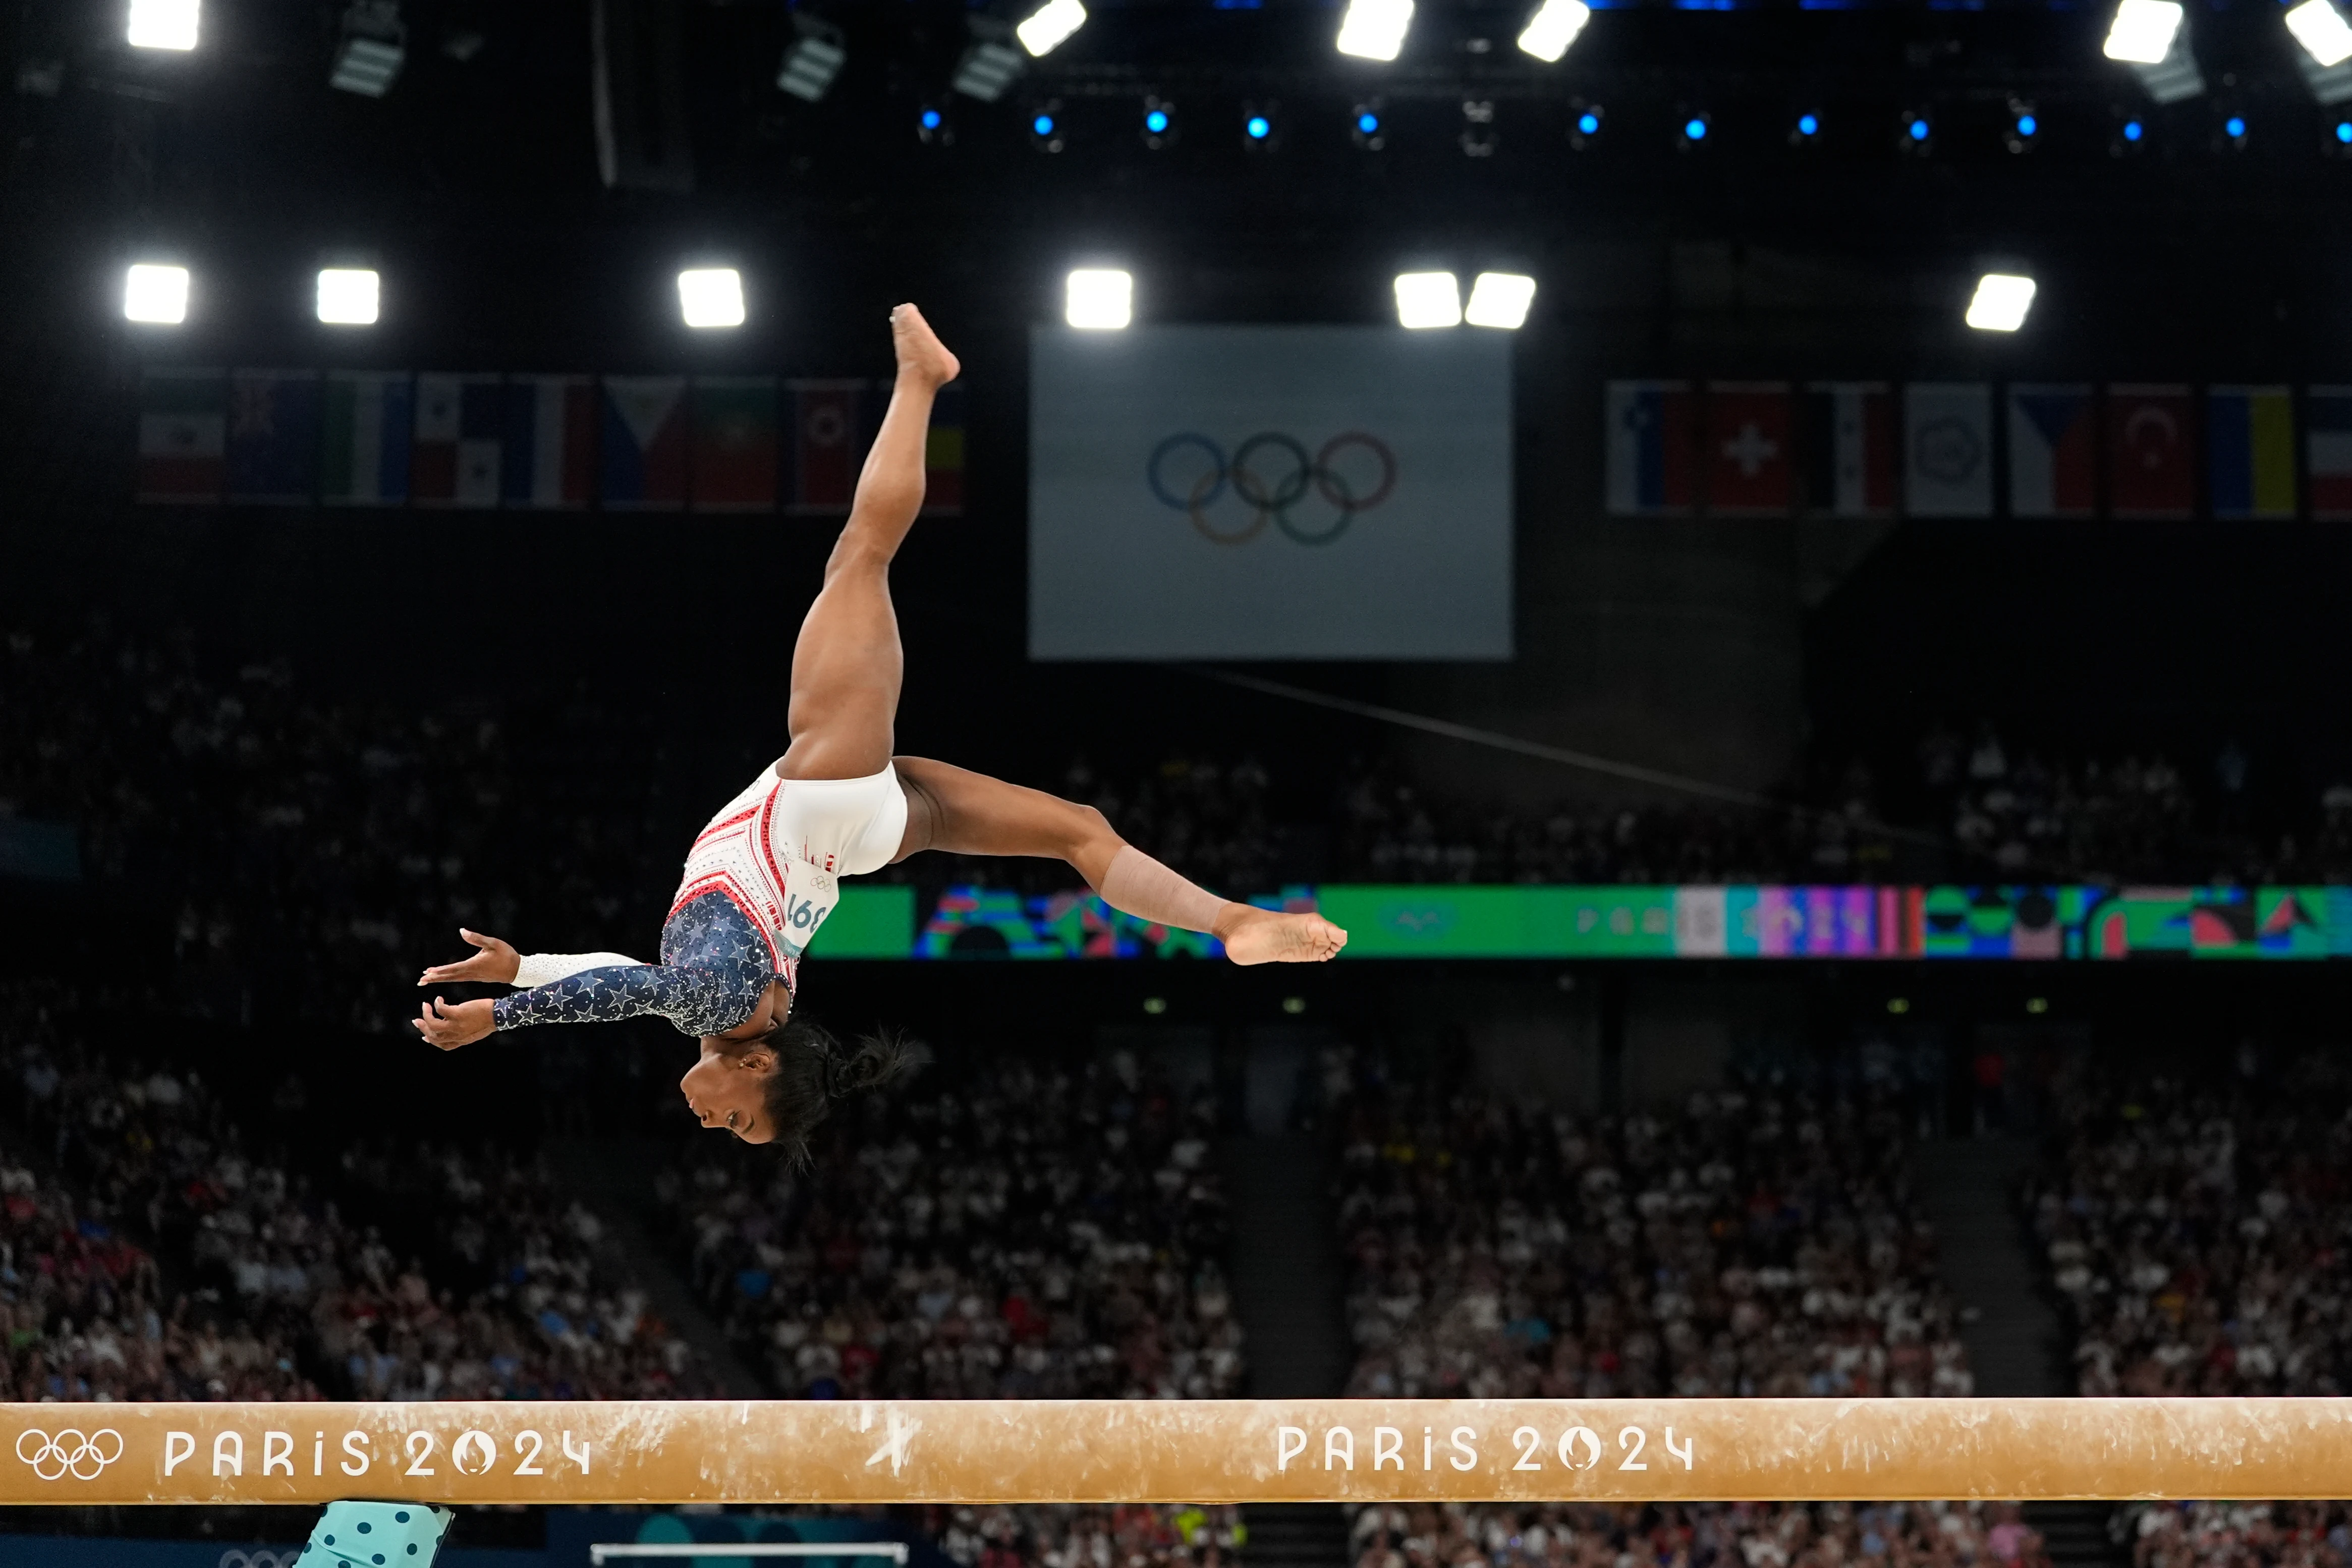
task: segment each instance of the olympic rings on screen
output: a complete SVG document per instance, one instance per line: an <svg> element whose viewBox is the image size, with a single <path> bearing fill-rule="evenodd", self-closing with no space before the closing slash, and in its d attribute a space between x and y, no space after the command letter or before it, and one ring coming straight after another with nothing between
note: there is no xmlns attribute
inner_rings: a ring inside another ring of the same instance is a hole
<svg viewBox="0 0 2352 1568"><path fill-rule="evenodd" d="M1222 447L1204 435L1186 431L1165 438L1155 447L1147 465L1147 483L1155 499L1171 510L1186 512L1196 529L1214 542L1236 545L1249 542L1272 523L1300 545L1324 545L1339 539L1359 514L1382 505L1393 492L1399 471L1394 455L1382 440L1351 430L1333 437L1310 457L1303 444L1286 434L1265 431L1246 438L1228 459ZM1362 495L1334 460L1351 448L1369 454L1379 468L1379 479ZM1253 515L1239 528L1221 528L1209 514L1228 489ZM1293 519L1290 510L1307 499L1310 490L1335 510L1333 519L1317 527ZM1188 451L1205 460L1188 484L1170 488L1170 459Z"/></svg>
<svg viewBox="0 0 2352 1568"><path fill-rule="evenodd" d="M28 1428L21 1432L16 1445L18 1458L32 1468L39 1479L53 1481L69 1476L79 1480L94 1480L107 1467L121 1458L124 1441L120 1432L109 1427L86 1435L79 1429L61 1429L54 1437L39 1428Z"/></svg>

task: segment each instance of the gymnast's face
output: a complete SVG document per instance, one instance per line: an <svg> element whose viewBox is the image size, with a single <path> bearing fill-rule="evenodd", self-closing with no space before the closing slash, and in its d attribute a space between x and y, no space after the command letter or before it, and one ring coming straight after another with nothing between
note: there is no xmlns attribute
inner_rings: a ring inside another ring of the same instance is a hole
<svg viewBox="0 0 2352 1568"><path fill-rule="evenodd" d="M766 1143L775 1135L765 1103L767 1085L779 1066L773 1050L763 1043L747 1044L718 1036L702 1037L698 1061L680 1079L680 1089L691 1111L705 1128L728 1131L745 1142Z"/></svg>

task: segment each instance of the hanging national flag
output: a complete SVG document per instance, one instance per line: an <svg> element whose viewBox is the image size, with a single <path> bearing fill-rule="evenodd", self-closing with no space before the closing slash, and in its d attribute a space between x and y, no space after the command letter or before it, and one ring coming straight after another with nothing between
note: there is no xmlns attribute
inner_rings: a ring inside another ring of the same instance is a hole
<svg viewBox="0 0 2352 1568"><path fill-rule="evenodd" d="M670 510L682 509L687 500L689 443L686 410L686 379L679 376L609 376L603 378L599 450L603 505L609 510Z"/></svg>
<svg viewBox="0 0 2352 1568"><path fill-rule="evenodd" d="M1851 518L1891 517L1895 510L1898 443L1893 390L1885 383L1817 383L1809 386L1802 398L1802 472L1805 508L1812 514Z"/></svg>
<svg viewBox="0 0 2352 1568"><path fill-rule="evenodd" d="M2195 404L2189 386L2175 384L2110 384L2107 389L2105 417L2110 515L2124 520L2174 520L2193 517L2196 509Z"/></svg>
<svg viewBox="0 0 2352 1568"><path fill-rule="evenodd" d="M411 475L411 446L414 424L412 379L407 373L343 372L330 372L325 385L320 486L321 501L330 505L398 506L406 502Z"/></svg>
<svg viewBox="0 0 2352 1568"><path fill-rule="evenodd" d="M1729 517L1786 516L1794 502L1793 409L1788 383L1709 383L1705 395L1706 510L1711 515Z"/></svg>
<svg viewBox="0 0 2352 1568"><path fill-rule="evenodd" d="M1926 518L1982 518L1993 512L1991 397L1989 384L1981 383L1911 383L1905 385L1905 508L1908 516Z"/></svg>
<svg viewBox="0 0 2352 1568"><path fill-rule="evenodd" d="M772 512L777 500L777 384L773 377L696 377L691 389L692 491L694 510L724 512Z"/></svg>
<svg viewBox="0 0 2352 1568"><path fill-rule="evenodd" d="M961 515L964 507L965 459L965 403L963 384L959 382L941 388L935 402L926 444L926 489L923 509L924 515Z"/></svg>
<svg viewBox="0 0 2352 1568"><path fill-rule="evenodd" d="M207 504L218 501L223 489L226 378L221 370L149 369L142 378L135 497L142 502Z"/></svg>
<svg viewBox="0 0 2352 1568"><path fill-rule="evenodd" d="M231 373L225 458L226 490L230 502L255 504L309 504L315 497L320 428L320 379L316 371L238 371Z"/></svg>
<svg viewBox="0 0 2352 1568"><path fill-rule="evenodd" d="M2293 520L2297 514L2292 389L2284 385L2221 386L2209 388L2207 436L2209 489L2213 517L2225 520Z"/></svg>
<svg viewBox="0 0 2352 1568"><path fill-rule="evenodd" d="M500 377L496 374L420 374L416 381L415 441L412 464L414 501L418 507L495 509L499 499L503 426Z"/></svg>
<svg viewBox="0 0 2352 1568"><path fill-rule="evenodd" d="M2307 489L2312 518L2324 521L2352 521L2352 385L2324 385L2308 387L2305 400Z"/></svg>
<svg viewBox="0 0 2352 1568"><path fill-rule="evenodd" d="M1612 381L1607 384L1604 401L1605 505L1609 513L1624 516L1686 516L1695 510L1697 489L1696 400L1687 382Z"/></svg>
<svg viewBox="0 0 2352 1568"><path fill-rule="evenodd" d="M2011 516L2021 519L2068 519L2095 517L2096 510L2096 471L2093 388L2087 384L2020 384L2010 386L2008 395L2009 489Z"/></svg>
<svg viewBox="0 0 2352 1568"><path fill-rule="evenodd" d="M796 514L824 514L846 511L852 503L856 479L873 434L868 411L869 384L862 380L798 380L788 383L793 428L789 444L791 476L786 510Z"/></svg>
<svg viewBox="0 0 2352 1568"><path fill-rule="evenodd" d="M504 385L503 447L499 480L504 506L529 510L575 510L586 507L592 489L594 424L594 386L587 375L509 375Z"/></svg>

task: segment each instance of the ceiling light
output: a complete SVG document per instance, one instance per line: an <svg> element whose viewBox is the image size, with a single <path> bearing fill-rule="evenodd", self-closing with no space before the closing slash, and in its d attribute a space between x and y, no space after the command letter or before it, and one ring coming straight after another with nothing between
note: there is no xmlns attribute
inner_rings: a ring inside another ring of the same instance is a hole
<svg viewBox="0 0 2352 1568"><path fill-rule="evenodd" d="M2305 0L2286 12L2284 19L2290 32L2315 63L2323 67L2334 67L2352 58L2352 27L2328 0Z"/></svg>
<svg viewBox="0 0 2352 1568"><path fill-rule="evenodd" d="M331 68L330 86L335 89L374 98L385 96L404 64L406 30L395 0L353 0L343 15L336 52Z"/></svg>
<svg viewBox="0 0 2352 1568"><path fill-rule="evenodd" d="M796 37L780 64L776 85L783 92L812 104L824 100L847 59L844 36L838 28L804 14L794 14L793 22Z"/></svg>
<svg viewBox="0 0 2352 1568"><path fill-rule="evenodd" d="M1131 321L1132 274L1121 269L1083 268L1072 270L1067 276L1066 289L1066 321L1070 327L1095 330L1126 329Z"/></svg>
<svg viewBox="0 0 2352 1568"><path fill-rule="evenodd" d="M1050 0L1017 26L1014 31L1023 47L1033 57L1042 57L1068 38L1087 20L1087 13L1081 0Z"/></svg>
<svg viewBox="0 0 2352 1568"><path fill-rule="evenodd" d="M1337 41L1338 51L1347 56L1380 61L1392 61L1399 56L1414 11L1412 0L1349 0Z"/></svg>
<svg viewBox="0 0 2352 1568"><path fill-rule="evenodd" d="M180 324L185 318L191 276L186 268L174 265L136 264L127 268L123 313L131 321L159 324Z"/></svg>
<svg viewBox="0 0 2352 1568"><path fill-rule="evenodd" d="M1532 277L1485 271L1475 279L1467 304L1461 318L1472 326L1515 330L1524 325L1537 288Z"/></svg>
<svg viewBox="0 0 2352 1568"><path fill-rule="evenodd" d="M690 328L730 328L741 325L747 318L739 271L730 268L683 269L677 278L684 323Z"/></svg>
<svg viewBox="0 0 2352 1568"><path fill-rule="evenodd" d="M1393 281L1400 325L1409 329L1447 328L1460 325L1463 316L1457 279L1450 272L1428 272L1398 275Z"/></svg>
<svg viewBox="0 0 2352 1568"><path fill-rule="evenodd" d="M1517 40L1518 47L1527 54L1549 63L1561 58L1590 19L1590 7L1580 0L1547 0L1533 15Z"/></svg>
<svg viewBox="0 0 2352 1568"><path fill-rule="evenodd" d="M134 47L185 51L197 47L200 0L131 0L127 25L127 41Z"/></svg>
<svg viewBox="0 0 2352 1568"><path fill-rule="evenodd" d="M374 324L379 318L380 275L372 269L328 268L320 270L317 279L316 317L322 323L361 325Z"/></svg>
<svg viewBox="0 0 2352 1568"><path fill-rule="evenodd" d="M1967 326L1982 331L2014 331L2021 327L2031 308L2037 286L2031 277L1990 273L1981 276L1965 317Z"/></svg>
<svg viewBox="0 0 2352 1568"><path fill-rule="evenodd" d="M967 26L973 38L958 62L950 82L951 90L984 102L995 102L1025 68L1025 57L1013 44L1013 31L999 19L975 15L967 16Z"/></svg>
<svg viewBox="0 0 2352 1568"><path fill-rule="evenodd" d="M2182 24L2185 9L2174 0L2119 0L2103 50L2109 59L2152 66L2164 61Z"/></svg>

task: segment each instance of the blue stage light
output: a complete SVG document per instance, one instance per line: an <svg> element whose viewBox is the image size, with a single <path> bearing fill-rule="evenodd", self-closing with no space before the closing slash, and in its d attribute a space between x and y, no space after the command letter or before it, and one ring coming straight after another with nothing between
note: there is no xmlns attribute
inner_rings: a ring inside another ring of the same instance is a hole
<svg viewBox="0 0 2352 1568"><path fill-rule="evenodd" d="M1924 119L1914 119L1907 127L1907 133L1913 142L1925 142L1930 134L1930 127Z"/></svg>
<svg viewBox="0 0 2352 1568"><path fill-rule="evenodd" d="M2242 140L2247 132L2247 122L2242 116L2232 115L2224 121L2224 133L2234 140Z"/></svg>
<svg viewBox="0 0 2352 1568"><path fill-rule="evenodd" d="M2143 123L2137 120L2130 120L2126 121L2122 128L2122 135L2126 142L2137 142L2145 136L2146 129Z"/></svg>
<svg viewBox="0 0 2352 1568"><path fill-rule="evenodd" d="M1601 123L1599 116L1593 112L1588 111L1580 115L1577 122L1579 131L1587 135L1591 135L1598 132Z"/></svg>
<svg viewBox="0 0 2352 1568"><path fill-rule="evenodd" d="M2352 121L2337 121L2333 130L2334 138L2340 143L2352 146Z"/></svg>
<svg viewBox="0 0 2352 1568"><path fill-rule="evenodd" d="M1809 112L1799 117L1796 128L1801 136L1810 138L1819 134L1821 120L1815 115Z"/></svg>
<svg viewBox="0 0 2352 1568"><path fill-rule="evenodd" d="M1245 132L1249 138L1255 141L1263 141L1270 135L1272 127L1269 121L1264 115L1253 115L1245 121Z"/></svg>
<svg viewBox="0 0 2352 1568"><path fill-rule="evenodd" d="M1359 114L1356 121L1356 128L1359 133L1365 136L1376 135L1380 129L1380 120L1376 114L1367 111Z"/></svg>
<svg viewBox="0 0 2352 1568"><path fill-rule="evenodd" d="M2031 113L2019 116L2015 122L2015 128L2019 135L2028 137L2034 135L2038 130L2038 119Z"/></svg>
<svg viewBox="0 0 2352 1568"><path fill-rule="evenodd" d="M1053 133L1055 122L1050 114L1038 114L1033 121L1033 131L1038 137L1048 137Z"/></svg>
<svg viewBox="0 0 2352 1568"><path fill-rule="evenodd" d="M1154 110L1146 114L1145 122L1147 130L1155 134L1163 133L1171 123L1169 115L1163 110Z"/></svg>
<svg viewBox="0 0 2352 1568"><path fill-rule="evenodd" d="M1694 116L1685 121L1683 130L1684 137L1694 142L1705 140L1708 131L1707 121L1703 118Z"/></svg>
<svg viewBox="0 0 2352 1568"><path fill-rule="evenodd" d="M926 131L937 131L943 122L943 118L940 111L934 109L926 109L921 111L919 121L921 128Z"/></svg>

